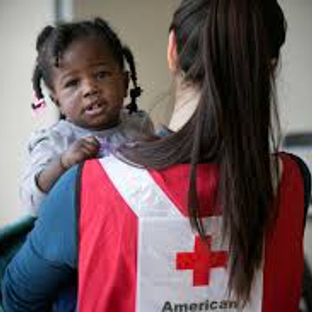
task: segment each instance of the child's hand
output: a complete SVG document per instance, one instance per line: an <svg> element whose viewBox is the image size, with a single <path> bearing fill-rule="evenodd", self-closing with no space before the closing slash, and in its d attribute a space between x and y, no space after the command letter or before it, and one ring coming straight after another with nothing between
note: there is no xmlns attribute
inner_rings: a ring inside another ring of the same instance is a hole
<svg viewBox="0 0 312 312"><path fill-rule="evenodd" d="M67 169L74 165L83 161L83 160L91 158L96 157L99 151L100 145L99 141L93 136L89 136L89 137L82 138L76 141L69 147L67 151L63 153L60 159L62 166L66 169Z"/></svg>

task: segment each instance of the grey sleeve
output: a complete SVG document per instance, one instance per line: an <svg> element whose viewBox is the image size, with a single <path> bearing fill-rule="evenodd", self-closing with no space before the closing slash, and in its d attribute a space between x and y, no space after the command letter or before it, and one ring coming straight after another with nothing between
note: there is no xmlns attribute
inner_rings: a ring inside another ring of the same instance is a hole
<svg viewBox="0 0 312 312"><path fill-rule="evenodd" d="M59 157L62 146L57 133L49 130L42 130L33 133L30 138L28 144L28 163L21 177L20 184L20 200L22 207L33 215L38 216L38 208L43 200L47 195L38 188L36 180L36 176L53 160Z"/></svg>

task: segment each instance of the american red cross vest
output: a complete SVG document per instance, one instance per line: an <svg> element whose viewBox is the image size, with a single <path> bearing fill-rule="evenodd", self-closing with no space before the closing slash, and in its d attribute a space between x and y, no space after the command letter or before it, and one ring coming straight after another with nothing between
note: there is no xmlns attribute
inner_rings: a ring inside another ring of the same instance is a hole
<svg viewBox="0 0 312 312"><path fill-rule="evenodd" d="M111 156L98 160L87 161L83 168L80 182L79 243L79 277L78 308L80 312L183 312L206 311L298 312L303 266L303 242L304 194L302 178L297 164L287 155L280 155L283 162L283 173L279 187L279 203L277 220L274 228L266 236L262 266L254 280L250 302L242 309L233 298L229 298L227 290L229 257L227 243L221 240L222 214L213 214L218 175L218 171L216 165L199 165L197 177L200 206L205 217L204 222L207 233L207 243L203 244L199 238L192 232L186 210L189 169L189 165L178 165L162 171L149 171L131 166Z"/></svg>

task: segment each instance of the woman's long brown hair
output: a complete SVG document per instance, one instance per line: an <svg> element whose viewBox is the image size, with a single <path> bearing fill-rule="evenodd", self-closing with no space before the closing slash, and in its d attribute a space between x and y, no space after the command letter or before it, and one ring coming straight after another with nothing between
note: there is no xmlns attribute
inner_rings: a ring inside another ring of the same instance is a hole
<svg viewBox="0 0 312 312"><path fill-rule="evenodd" d="M272 119L277 118L274 93L275 69L279 56L279 51L285 39L285 21L281 9L275 0L184 0L174 15L171 30L175 32L180 69L184 73L185 81L200 87L201 98L194 114L181 130L167 137L140 144L135 149L124 149L124 155L133 161L149 168L164 168L177 163L191 163L191 170L189 188L189 212L192 226L205 240L205 229L202 225L196 189L196 164L206 162L217 162L220 168L218 194L218 202L223 212L223 234L229 242L230 254L230 269L229 290L234 293L241 303L246 303L250 297L253 279L261 264L263 254L264 238L275 215L273 179L277 170L277 162L272 162L271 152L277 150L272 127Z"/></svg>

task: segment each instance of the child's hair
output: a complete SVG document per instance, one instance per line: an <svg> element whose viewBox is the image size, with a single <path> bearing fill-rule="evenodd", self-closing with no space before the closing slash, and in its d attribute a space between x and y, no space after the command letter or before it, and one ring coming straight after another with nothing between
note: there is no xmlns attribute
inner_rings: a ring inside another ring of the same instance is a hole
<svg viewBox="0 0 312 312"><path fill-rule="evenodd" d="M205 229L201 220L196 183L196 164L204 162L217 162L219 166L219 184L216 205L222 209L223 219L223 237L228 239L231 259L229 265L230 270L229 291L234 292L240 303L245 303L249 299L253 280L256 270L261 266L265 235L277 215L274 203L274 180L278 171L278 164L276 159L272 162L271 152L277 152L277 144L272 126L273 116L279 124L276 111L274 75L280 49L285 40L286 26L283 13L276 0L183 0L173 17L171 28L176 38L178 61L183 78L189 84L194 84L200 88L201 98L194 114L181 130L167 137L148 143L143 143L134 149L124 149L124 155L131 160L151 168L163 168L178 163L191 163L188 204L192 227L205 239Z"/></svg>
<svg viewBox="0 0 312 312"><path fill-rule="evenodd" d="M140 96L142 91L137 82L137 76L134 58L132 53L128 46L123 46L117 35L107 22L100 18L96 18L91 21L83 21L68 23L60 23L55 26L46 26L38 36L36 44L37 56L36 65L34 70L32 79L35 96L39 100L44 97L41 85L42 80L48 88L53 89L53 83L51 80L51 71L53 66L58 67L63 55L70 44L75 41L83 39L87 37L95 37L102 41L111 51L113 57L122 70L125 68L124 59L128 63L131 79L134 87L130 91L131 102L127 106L130 113L138 110L136 100ZM33 102L32 106L35 110L36 106Z"/></svg>

